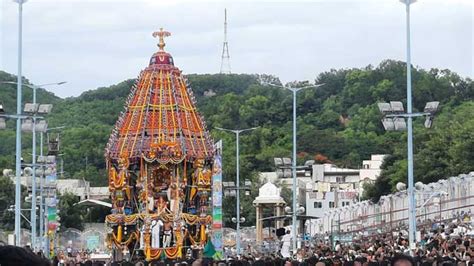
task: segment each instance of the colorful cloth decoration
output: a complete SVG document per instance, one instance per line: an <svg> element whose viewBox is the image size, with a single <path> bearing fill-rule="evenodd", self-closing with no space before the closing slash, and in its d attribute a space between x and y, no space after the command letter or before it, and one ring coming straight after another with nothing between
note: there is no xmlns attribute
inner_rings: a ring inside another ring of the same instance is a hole
<svg viewBox="0 0 474 266"><path fill-rule="evenodd" d="M159 51L153 54L147 67L141 72L126 101L124 111L120 114L107 144L105 152L112 205L112 213L106 216L106 223L112 229L108 237L111 247L119 253L123 250L129 250L132 255L134 247L141 247L148 261L157 260L164 256L171 260L182 257L182 248L187 242L203 248L207 241L206 230L212 222L209 194L212 187L212 172L215 152L214 145L201 115L197 112L195 99L187 81L178 68L174 66L173 57L164 50L165 45L164 38L172 35L162 29L152 35L159 38ZM150 234L152 221L159 221L161 233ZM164 243L165 248L156 248L158 243ZM196 233L196 237L189 235L188 230ZM170 243L174 243L174 247L166 247ZM151 247L152 240L155 248Z"/></svg>

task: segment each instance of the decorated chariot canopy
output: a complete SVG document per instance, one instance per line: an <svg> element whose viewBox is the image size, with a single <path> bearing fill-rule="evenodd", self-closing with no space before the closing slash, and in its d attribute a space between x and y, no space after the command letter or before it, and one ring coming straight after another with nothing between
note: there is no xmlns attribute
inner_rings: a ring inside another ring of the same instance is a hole
<svg viewBox="0 0 474 266"><path fill-rule="evenodd" d="M179 69L174 66L173 57L164 50L165 45L164 38L170 36L169 32L161 29L152 35L159 38L158 51L152 55L148 66L141 72L126 101L125 109L120 115L107 144L105 155L107 163L112 210L105 220L111 229L108 239L110 247L116 251L118 261L127 254L140 254L148 260L155 260L164 256L170 259L181 258L183 247L202 248L208 241L208 231L212 222L210 201L214 153L214 144L207 131L205 122L196 109L196 103L189 85Z"/></svg>
<svg viewBox="0 0 474 266"><path fill-rule="evenodd" d="M149 160L179 163L185 158L190 160L211 158L213 154L213 142L210 137L203 119L197 111L195 100L186 80L179 69L174 66L173 57L168 53L164 51L164 37L170 36L170 33L162 30L153 33L153 37L159 37L159 49L151 58L148 66L141 72L126 101L125 110L120 116L110 137L106 151L106 157L113 163L119 163L120 159L126 158L131 162L136 162L143 157Z"/></svg>

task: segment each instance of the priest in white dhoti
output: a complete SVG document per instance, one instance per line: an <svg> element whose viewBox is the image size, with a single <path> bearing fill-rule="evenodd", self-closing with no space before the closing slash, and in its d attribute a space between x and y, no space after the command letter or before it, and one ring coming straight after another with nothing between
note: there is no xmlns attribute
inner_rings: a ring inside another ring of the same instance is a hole
<svg viewBox="0 0 474 266"><path fill-rule="evenodd" d="M143 224L140 231L140 249L144 249L145 247L144 241L145 229L145 224Z"/></svg>
<svg viewBox="0 0 474 266"><path fill-rule="evenodd" d="M151 247L154 248L160 248L160 233L163 226L163 222L160 220L157 221L153 220L151 226L151 234L152 238L151 239Z"/></svg>
<svg viewBox="0 0 474 266"><path fill-rule="evenodd" d="M285 235L281 238L282 246L280 252L283 257L286 258L290 258L291 256L290 250L291 242L291 235L289 230L287 230Z"/></svg>

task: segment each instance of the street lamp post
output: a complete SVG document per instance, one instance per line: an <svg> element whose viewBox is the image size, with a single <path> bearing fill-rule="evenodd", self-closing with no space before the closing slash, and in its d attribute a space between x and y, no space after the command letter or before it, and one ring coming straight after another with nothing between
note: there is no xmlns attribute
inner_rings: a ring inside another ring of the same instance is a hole
<svg viewBox="0 0 474 266"><path fill-rule="evenodd" d="M402 102L396 101L392 101L389 103L378 103L378 107L383 116L382 123L386 131L393 130L397 130L399 131L407 129L408 135L407 144L408 156L407 154L408 166L408 187L407 191L408 201L408 212L409 238L410 248L412 255L414 250L416 247L416 208L414 183L413 168L413 142L412 119L415 117L427 117L424 124L426 128L431 128L435 114L438 110L439 102L428 102L425 107L423 112L412 113L411 96L411 87L407 86L409 89L407 104L407 113L404 113L404 110ZM406 118L408 122L404 122Z"/></svg>
<svg viewBox="0 0 474 266"><path fill-rule="evenodd" d="M33 115L32 139L32 167L33 171L32 180L32 198L31 219L31 225L32 231L31 229L32 245L33 249L35 249L37 245L36 236L37 238L36 231L36 173L36 111ZM33 91L33 105L37 105L36 99L36 95L37 89L43 87L53 85L61 85L66 83L64 80L63 82L51 83L39 85L24 85L30 87ZM40 187L42 184L42 180L40 180ZM39 193L42 194L42 189ZM41 213L41 207L40 209L40 215ZM41 132L42 137L43 132ZM41 221L40 226L41 228ZM42 149L41 152L42 155ZM42 202L42 197L41 200Z"/></svg>
<svg viewBox="0 0 474 266"><path fill-rule="evenodd" d="M296 188L296 183L297 179L296 172L296 145L297 141L296 130L296 100L297 92L303 89L308 88L316 88L325 84L319 84L311 85L300 87L293 87L277 85L265 82L263 82L264 85L268 85L281 88L287 89L291 91L293 96L293 139L292 164L291 169L292 167L292 209L295 210L297 209ZM296 226L297 220L296 212L292 212L292 250L294 254L296 254L297 240Z"/></svg>
<svg viewBox="0 0 474 266"><path fill-rule="evenodd" d="M43 170L44 172L44 167L42 167L42 172L40 180L40 209L39 213L40 233L39 235L40 239L40 250L44 249L43 248L44 222L44 209L43 188L44 180L43 182L44 175ZM43 132L41 132L40 135L40 157L43 158Z"/></svg>
<svg viewBox="0 0 474 266"><path fill-rule="evenodd" d="M413 162L413 136L412 117L408 115L407 124L407 146L408 168L408 192L409 196L408 200L409 204L409 237L410 249L412 253L415 248L416 230L416 214L414 189ZM411 58L410 35L410 4L414 3L417 0L399 0L406 4L406 37L407 61L406 65L407 69L407 113L410 114L412 113L412 104L411 71Z"/></svg>
<svg viewBox="0 0 474 266"><path fill-rule="evenodd" d="M215 127L216 129L233 133L236 135L236 201L237 205L236 210L236 229L237 237L236 241L237 255L240 255L241 248L240 231L240 224L241 220L240 215L240 178L239 174L240 170L239 163L239 139L240 133L247 131L250 131L255 129L259 127L256 127L236 130L228 129L217 127Z"/></svg>
<svg viewBox="0 0 474 266"><path fill-rule="evenodd" d="M16 149L15 172L16 177L15 192L15 246L21 246L20 238L21 218L21 186L20 182L21 170L21 120L20 116L22 112L21 108L22 106L22 16L23 4L27 0L13 0L18 3L19 18L18 31L18 62L17 85L17 110L16 133Z"/></svg>
<svg viewBox="0 0 474 266"><path fill-rule="evenodd" d="M32 197L32 205L30 218L31 224L31 243L33 250L36 248L36 222L37 218L36 213L36 137L37 117L37 113L48 114L52 106L53 105L47 104L38 105L36 99L37 99L36 95L37 89L42 87L54 85L61 85L67 82L61 82L38 85L21 84L21 82L12 82L9 81L0 83L7 84L13 84L25 86L31 88L33 92L33 101L32 105L27 108L25 107L27 113L31 113L32 125L31 129L32 133ZM20 137L21 135L21 119L25 118L22 115L20 108L20 114L17 114L17 119L20 120ZM41 134L48 128L44 128L43 130L40 130ZM17 137L18 135L18 127L17 129ZM15 216L16 214L16 207L15 209ZM21 145L21 139L20 141L20 147ZM42 152L42 146L41 148L41 154ZM20 157L21 155L21 149L20 151Z"/></svg>
<svg viewBox="0 0 474 266"><path fill-rule="evenodd" d="M293 189L292 198L292 202L293 210L296 210L297 203L296 196L296 178L297 180L296 171L296 142L297 138L296 133L296 93L302 88L290 88L293 94L293 140L292 163L292 191ZM297 239L296 226L297 220L296 211L293 211L292 216L292 248L293 254L296 254L297 243Z"/></svg>

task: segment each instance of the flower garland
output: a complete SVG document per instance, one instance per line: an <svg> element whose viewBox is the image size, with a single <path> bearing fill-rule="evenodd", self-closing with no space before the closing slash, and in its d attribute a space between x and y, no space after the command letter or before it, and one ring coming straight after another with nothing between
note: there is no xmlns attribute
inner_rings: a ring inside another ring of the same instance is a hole
<svg viewBox="0 0 474 266"><path fill-rule="evenodd" d="M160 258L163 252L168 259L174 259L181 258L182 254L181 250L183 245L179 245L175 247L161 248L152 249L150 246L146 247L146 251L145 252L146 256L146 260L149 261L155 260Z"/></svg>
<svg viewBox="0 0 474 266"><path fill-rule="evenodd" d="M159 158L148 158L144 155L143 154L143 159L148 163L158 162L160 164L165 165L170 163L174 164L178 164L182 162L186 157L185 155L178 157Z"/></svg>
<svg viewBox="0 0 474 266"><path fill-rule="evenodd" d="M186 223L192 225L199 223L203 224L207 224L212 222L212 217L209 215L208 215L204 217L199 217L199 216L186 213L182 213L181 216Z"/></svg>
<svg viewBox="0 0 474 266"><path fill-rule="evenodd" d="M122 214L110 214L106 216L106 223L113 224L120 224L124 223L126 225L133 225L137 223L138 219L144 220L147 215L141 214L124 215ZM199 217L199 216L186 213L181 213L181 217L186 223L190 225L194 225L198 223L204 224L208 224L212 222L212 216L208 215L204 217ZM160 219L164 222L170 222L174 221L175 216L171 213L163 213L161 214L152 214L148 216L151 220L156 220Z"/></svg>
<svg viewBox="0 0 474 266"><path fill-rule="evenodd" d="M117 246L126 245L130 244L133 239L138 239L138 232L136 231L131 233L127 240L123 241L116 236L115 233L112 232L112 239L113 241Z"/></svg>
<svg viewBox="0 0 474 266"><path fill-rule="evenodd" d="M125 171L121 171L118 174L114 167L111 167L109 171L109 187L111 188L118 189L122 188L125 183L126 177L126 173Z"/></svg>
<svg viewBox="0 0 474 266"><path fill-rule="evenodd" d="M115 214L111 214L106 216L106 223L113 224L120 224L124 223L126 225L135 225L140 217L138 214L127 215Z"/></svg>
<svg viewBox="0 0 474 266"><path fill-rule="evenodd" d="M195 240L193 236L187 231L185 235L186 238L187 236L193 246L198 246L196 245L202 246L206 243L205 242L204 240L203 242L201 238L199 241Z"/></svg>

